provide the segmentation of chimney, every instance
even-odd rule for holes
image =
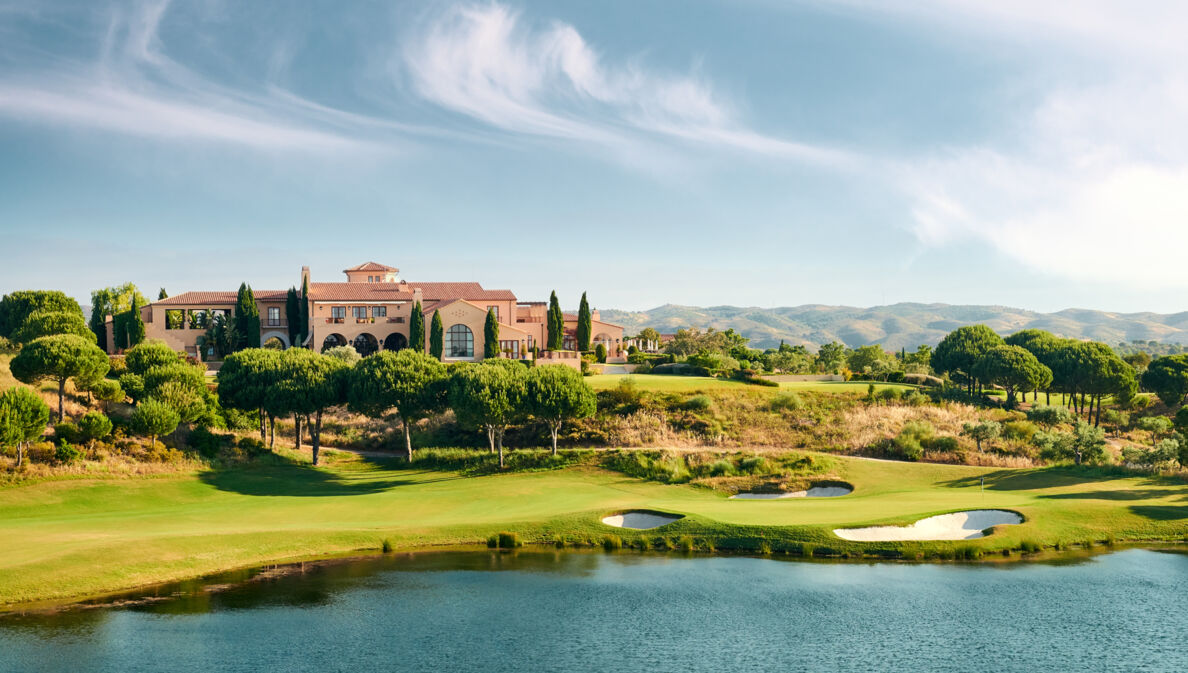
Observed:
[[[309,280],[310,274],[310,266],[303,266],[301,273],[301,287],[304,287],[305,283]]]

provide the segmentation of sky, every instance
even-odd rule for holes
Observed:
[[[85,303],[91,290],[133,280],[144,292],[290,287],[308,264],[316,280],[342,280],[341,269],[371,260],[399,267],[408,281],[471,280],[537,301],[554,289],[567,307],[587,290],[594,307],[641,310],[663,304],[773,306],[812,304],[879,305],[907,301],[1006,305],[1036,310],[1183,311],[1188,287],[1188,44],[1178,32],[1188,21],[1188,3],[1000,0],[633,0],[521,2],[261,1],[43,2],[0,0],[0,291],[59,288]]]

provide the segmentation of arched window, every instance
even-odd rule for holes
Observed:
[[[444,345],[444,357],[453,358],[473,358],[474,352],[473,334],[468,326],[461,324],[455,324],[448,328],[445,334]]]

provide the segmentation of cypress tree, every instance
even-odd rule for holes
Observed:
[[[260,348],[260,321],[259,314],[252,290],[246,283],[242,283],[238,293],[237,303],[235,309],[234,328],[238,338],[240,348]]]
[[[580,303],[576,331],[577,347],[579,351],[585,352],[590,350],[592,326],[592,319],[587,297],[585,292],[583,292]]]
[[[286,295],[286,318],[288,329],[289,340],[291,345],[296,346],[300,344],[302,331],[300,301],[297,294],[297,290],[293,287],[290,287]]]
[[[301,292],[300,317],[301,323],[300,342],[304,343],[311,333],[310,329],[309,308],[309,287],[308,276],[303,277],[303,284]]]
[[[548,311],[547,326],[548,333],[546,346],[548,350],[561,350],[563,346],[564,318],[555,291],[552,291],[550,299],[550,303]]]
[[[444,330],[442,321],[438,312],[435,309],[431,323],[430,346],[430,354],[441,361],[443,355],[444,339]]]
[[[137,299],[134,295],[128,319],[124,322],[127,327],[127,347],[130,348],[144,341],[145,337],[145,326],[141,317]]]
[[[158,300],[160,300],[167,299],[169,295],[167,293],[164,287],[160,288],[158,296]]]
[[[409,347],[420,354],[425,352],[425,328],[423,311],[421,302],[417,301],[414,305],[410,321]]]
[[[484,328],[484,358],[488,359],[493,358],[498,358],[500,354],[499,337],[499,323],[495,316],[493,309],[489,308],[486,318]]]

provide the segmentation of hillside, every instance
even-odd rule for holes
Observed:
[[[1140,313],[1117,313],[1080,309],[1068,309],[1053,313],[1042,313],[1001,306],[902,303],[869,308],[817,305],[771,308],[721,306],[701,307],[666,305],[646,311],[601,310],[604,319],[624,326],[629,335],[648,326],[667,333],[683,327],[713,328],[719,330],[731,328],[751,338],[753,347],[775,347],[780,341],[811,346],[836,340],[853,347],[869,344],[880,344],[890,350],[913,349],[921,344],[935,345],[948,331],[966,324],[983,323],[1004,334],[1027,328],[1045,329],[1063,337],[1092,339],[1111,344],[1135,340],[1188,343],[1188,312],[1172,314]]]

